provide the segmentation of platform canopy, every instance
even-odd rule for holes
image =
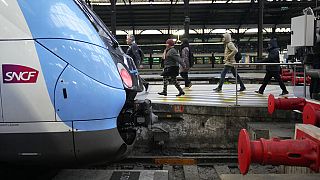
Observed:
[[[190,25],[191,29],[199,29],[203,27],[221,28],[232,27],[232,28],[251,27],[256,27],[258,20],[258,5],[257,0],[190,0]],[[151,26],[157,29],[167,28],[169,25],[174,26],[183,26],[184,18],[184,11],[183,0],[117,0],[116,5],[117,23],[117,27],[128,29],[132,26],[134,26],[138,29],[150,29]],[[277,0],[271,1],[265,1],[264,12],[264,24],[268,27],[278,26],[279,27],[289,27],[291,17],[292,17],[302,14],[302,10],[307,7],[315,7],[316,5],[315,0]],[[110,25],[110,0],[90,0],[93,8],[108,25]]]
[[[144,37],[139,38],[143,44],[154,43],[160,43],[169,36],[183,36],[185,19],[185,7],[184,2],[189,1],[189,16],[190,20],[189,27],[189,34],[193,42],[220,42],[221,33],[228,31],[233,34],[233,38],[237,39],[240,42],[257,42],[258,17],[259,7],[258,0],[86,0],[86,1],[108,26],[111,27],[112,1],[116,3],[114,14],[116,14],[116,27],[118,38],[123,39],[125,34],[129,34],[144,35]],[[283,47],[290,42],[290,28],[291,18],[303,14],[303,9],[309,7],[314,8],[318,6],[316,0],[264,0],[263,25],[264,39],[268,39],[276,34],[280,42]]]

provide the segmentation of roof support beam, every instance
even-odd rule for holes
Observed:
[[[171,4],[170,5],[169,12],[169,16],[168,29],[168,36],[170,34],[171,26],[172,12],[172,10],[173,0],[170,0]]]
[[[184,17],[185,15],[184,20],[184,37],[188,39],[189,37],[189,33],[190,17],[189,4],[189,0],[184,0]]]
[[[117,0],[110,0],[111,4],[111,30],[113,35],[116,36],[116,4]]]
[[[244,12],[241,16],[239,24],[238,29],[240,29],[242,25],[247,23],[247,18],[248,20],[251,13],[252,13],[252,9],[254,9],[254,3],[256,3],[252,0],[250,4],[247,8],[246,12]]]
[[[262,60],[263,44],[263,14],[264,4],[264,0],[259,0],[259,11],[258,28],[258,60]]]
[[[129,0],[129,8],[130,20],[133,32],[134,36],[135,34],[135,19],[132,6],[132,2],[133,1]]]

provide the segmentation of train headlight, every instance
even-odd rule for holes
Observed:
[[[127,88],[131,88],[133,84],[131,76],[125,67],[120,63],[118,63],[117,66],[118,70],[120,74],[120,76],[124,84]]]

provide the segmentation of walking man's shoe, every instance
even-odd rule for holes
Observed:
[[[279,95],[282,96],[290,93],[287,91],[281,91],[283,92]]]
[[[165,91],[157,93],[160,95],[167,96],[167,92],[163,92]]]
[[[186,94],[184,93],[186,92],[180,91],[182,92],[178,92],[180,93],[176,95],[178,97]]]
[[[254,92],[257,93],[261,95],[263,95],[263,92],[257,91]]]
[[[212,90],[216,92],[221,92],[223,90],[219,87],[216,88]]]

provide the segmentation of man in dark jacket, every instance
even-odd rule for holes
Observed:
[[[166,48],[165,50],[163,60],[164,58],[164,69],[161,75],[162,77],[163,75],[163,83],[164,83],[163,87],[163,91],[158,93],[160,95],[168,96],[167,95],[167,86],[169,82],[170,78],[171,80],[171,81],[175,86],[178,90],[179,92],[180,93],[175,96],[180,96],[185,94],[181,87],[180,87],[179,83],[176,78],[179,74],[179,67],[180,57],[177,51],[174,47],[174,42],[172,39],[168,39],[166,42]]]
[[[134,35],[127,35],[127,37],[126,41],[129,46],[126,52],[126,54],[130,56],[133,60],[137,68],[139,68],[141,63],[141,58],[138,45],[136,44]]]
[[[278,81],[280,86],[282,90],[282,93],[279,95],[285,95],[289,93],[286,88],[286,87],[280,77],[280,65],[267,65],[266,68],[267,71],[262,84],[258,91],[254,91],[259,94],[263,94],[264,91],[267,85],[273,77],[274,77],[276,81]],[[269,53],[267,58],[260,62],[265,63],[280,63],[279,54],[279,50],[276,39],[271,39],[268,44],[268,48],[267,49]]]
[[[126,52],[126,54],[130,56],[133,60],[137,68],[140,68],[142,57],[141,59],[140,51],[142,52],[138,46],[137,45],[135,41],[135,39],[134,35],[127,35],[127,40],[126,38],[127,43],[129,46]],[[145,81],[145,80],[140,77],[141,80],[144,86],[146,91],[148,90],[149,83]]]

